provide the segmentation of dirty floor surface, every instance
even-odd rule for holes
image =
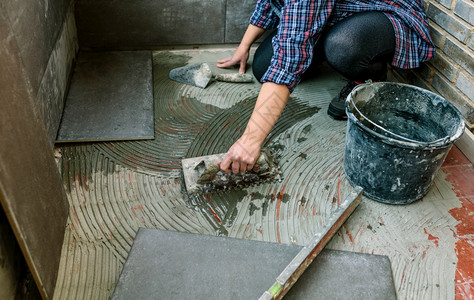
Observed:
[[[180,170],[182,158],[225,152],[242,132],[250,115],[259,90],[260,83],[242,84],[214,82],[204,90],[170,81],[167,76],[170,69],[188,64],[206,61],[214,66],[217,59],[229,56],[233,52],[226,49],[159,51],[154,54],[155,139],[148,141],[116,142],[64,145],[58,147],[60,155],[59,164],[70,204],[70,212],[54,299],[107,299],[112,293],[139,227],[152,228],[303,245],[352,189],[344,177],[342,166],[346,122],[333,121],[326,114],[327,105],[344,84],[344,80],[325,66],[321,66],[321,74],[300,84],[293,94],[283,114],[265,144],[275,152],[282,171],[282,181],[264,183],[241,190],[190,197],[183,193]],[[404,299],[473,299],[473,257],[474,167],[454,146],[428,194],[423,200],[404,206],[393,206],[379,203],[366,198],[329,244],[327,248],[385,255],[390,258],[398,298]],[[214,72],[229,72],[237,70],[218,70]]]

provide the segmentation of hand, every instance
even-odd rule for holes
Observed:
[[[241,74],[245,73],[246,69],[246,65],[249,55],[249,51],[245,49],[242,49],[242,47],[239,47],[231,57],[229,57],[219,60],[218,61],[217,67],[222,68],[224,68],[240,64],[239,71]]]
[[[290,92],[287,86],[269,82],[263,83],[252,114],[243,135],[232,146],[225,155],[220,165],[221,170],[228,174],[231,171],[236,174],[240,172],[244,172],[252,169],[260,154],[261,147],[264,141],[280,116],[288,100]]]
[[[238,140],[232,146],[225,155],[223,159],[220,164],[220,167],[223,172],[228,173],[231,171],[235,174],[239,173],[243,173],[249,170],[252,170],[260,154],[261,146],[262,143],[246,138],[245,135]]]

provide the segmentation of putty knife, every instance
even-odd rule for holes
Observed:
[[[233,174],[232,172],[227,174],[221,171],[219,165],[223,158],[225,153],[204,156],[192,158],[183,159],[182,162],[183,175],[187,193],[192,194],[202,192],[204,193],[216,190],[229,189],[237,187],[244,187],[252,184],[265,182],[278,178],[280,173],[278,167],[270,150],[271,149],[263,148],[259,157],[253,169],[244,173]]]
[[[231,82],[236,83],[248,83],[253,82],[253,76],[249,74],[231,73],[222,74],[218,74],[214,75],[211,70],[209,65],[206,63],[199,63],[191,65],[176,68],[171,70],[169,74],[169,79],[179,82],[195,86],[202,88],[206,88],[212,78],[219,81]]]

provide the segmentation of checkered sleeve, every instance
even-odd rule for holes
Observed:
[[[286,1],[282,8],[280,22],[277,35],[274,37],[272,42],[274,51],[270,66],[262,78],[260,82],[273,82],[279,84],[284,84],[292,91],[299,82],[302,74],[309,66],[312,60],[314,46],[322,30],[330,15],[335,0],[293,0],[291,1]]]
[[[415,19],[415,21],[410,20],[411,15],[407,13],[404,14],[398,13],[404,17],[403,19],[394,14],[386,13],[387,16],[392,23],[396,37],[396,50],[393,58],[392,65],[403,69],[410,69],[419,67],[421,62],[430,60],[435,55],[435,48],[428,33],[429,25],[426,23],[422,23],[419,19]]]
[[[257,0],[255,8],[250,18],[249,23],[260,28],[267,29],[271,29],[276,28],[279,22],[279,19],[276,13],[274,12],[270,3],[271,0]]]

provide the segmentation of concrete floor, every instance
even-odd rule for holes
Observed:
[[[346,123],[332,120],[326,114],[327,105],[344,84],[344,79],[323,65],[320,75],[299,85],[293,94],[279,122],[270,135],[266,146],[273,148],[279,161],[283,177],[281,182],[270,182],[231,192],[188,197],[183,193],[180,175],[181,158],[224,152],[241,133],[251,112],[260,84],[234,84],[215,82],[204,90],[172,82],[166,77],[171,68],[202,61],[214,62],[233,53],[227,49],[207,49],[203,50],[160,51],[154,52],[155,112],[155,140],[147,141],[97,143],[58,146],[59,163],[71,208],[54,299],[107,299],[111,294],[139,227],[153,228],[303,245],[351,189],[343,174],[342,164]],[[428,194],[423,200],[404,206],[386,205],[364,198],[360,206],[329,244],[327,248],[385,255],[390,257],[398,298],[406,299],[473,299],[473,237],[474,187],[472,183],[474,167],[454,146]]]

